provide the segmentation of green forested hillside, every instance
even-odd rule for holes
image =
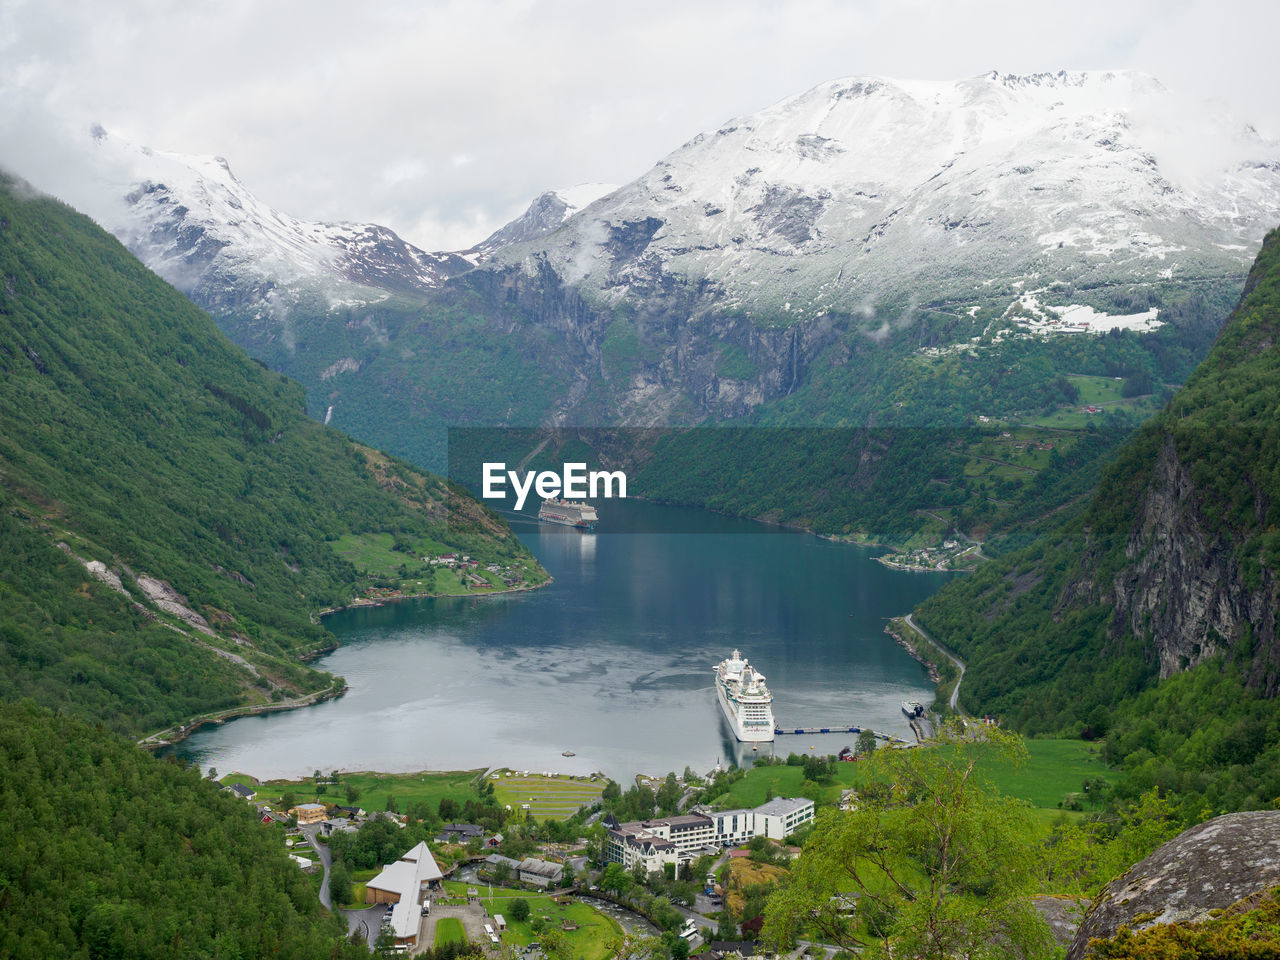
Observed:
[[[54,716],[32,704],[0,703],[0,872],[0,956],[23,960],[59,958],[272,958],[369,957],[366,946],[343,943],[346,924],[321,910],[312,882],[287,858],[281,827],[259,825],[254,809],[183,766],[156,760],[127,741],[84,722]]]
[[[5,543],[0,562],[0,695],[26,695],[131,732],[145,731],[200,711],[294,696],[328,686],[330,680],[298,664],[295,657],[331,642],[314,613],[394,581],[372,580],[335,549],[341,536],[390,533],[394,552],[415,568],[423,555],[450,549],[501,562],[528,584],[546,576],[498,518],[441,481],[357,444],[306,417],[301,387],[249,360],[219,332],[207,315],[137,262],[116,240],[67,207],[0,178],[0,523]],[[85,564],[100,564],[96,578]]]
[[[1126,768],[1130,790],[1155,784],[1206,798],[1216,808],[1267,805],[1280,794],[1280,719],[1274,699],[1280,691],[1280,646],[1277,642],[1280,544],[1280,230],[1269,235],[1247,282],[1244,295],[1208,356],[1164,410],[1117,453],[1087,508],[1026,549],[949,587],[918,609],[919,622],[968,661],[963,698],[969,710],[1000,714],[1025,731],[1072,731],[1109,738],[1108,757]]]

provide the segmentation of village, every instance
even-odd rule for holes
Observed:
[[[222,785],[226,791],[252,805],[262,825],[279,829],[291,860],[314,877],[321,904],[346,916],[350,935],[363,937],[374,952],[414,955],[449,944],[493,957],[539,959],[551,955],[606,960],[627,940],[666,936],[672,956],[710,959],[754,955],[762,918],[760,911],[740,925],[732,919],[744,909],[744,891],[777,874],[801,851],[795,840],[813,824],[816,804],[813,799],[773,797],[753,807],[718,808],[694,802],[672,815],[623,820],[600,805],[601,794],[617,786],[600,777],[576,778],[498,770],[482,778],[474,801],[440,800],[433,817],[419,819],[421,808],[368,810],[353,803],[301,801],[238,775]],[[686,770],[686,778],[661,780],[638,777],[635,789],[642,796],[677,790],[680,802],[692,800],[719,770],[703,779]],[[385,854],[374,867],[349,872],[345,861],[366,840]],[[542,787],[519,804],[498,804],[494,798],[496,784]],[[443,822],[440,814],[475,813],[477,822]],[[585,796],[563,801],[567,783]]]

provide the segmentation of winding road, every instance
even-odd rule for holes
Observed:
[[[903,619],[905,623],[923,639],[950,660],[958,668],[959,676],[949,698],[949,706],[951,710],[963,719],[968,720],[969,716],[960,708],[958,698],[965,671],[965,664],[955,655],[942,645],[932,638],[920,627],[915,623],[911,614],[907,614]]]

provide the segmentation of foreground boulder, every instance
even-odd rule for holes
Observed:
[[[1068,951],[1066,960],[1080,960],[1088,956],[1090,939],[1112,939],[1123,926],[1138,930],[1161,924],[1196,923],[1210,919],[1211,913],[1280,884],[1280,811],[1254,811],[1221,816],[1191,828],[1165,844],[1104,888],[1081,925]]]

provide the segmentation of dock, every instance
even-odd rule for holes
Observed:
[[[774,736],[843,733],[860,734],[864,728],[850,724],[832,724],[827,726],[775,727]],[[909,742],[899,737],[870,730],[878,739],[887,742],[904,744]]]
[[[774,731],[775,735],[793,735],[839,733],[861,733],[861,727],[849,725],[834,725],[832,726],[815,726],[788,728],[777,727]]]

